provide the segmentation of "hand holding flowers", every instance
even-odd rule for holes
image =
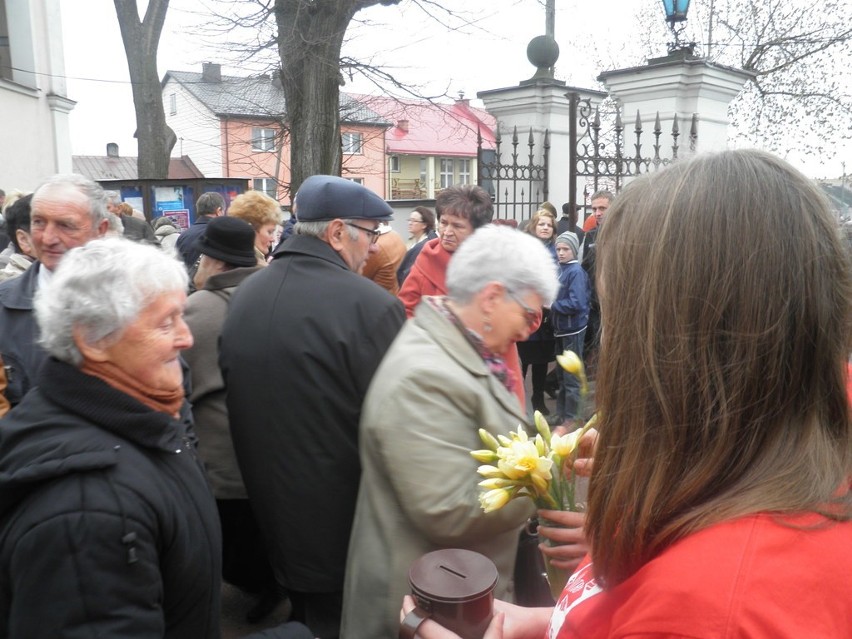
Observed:
[[[477,470],[484,479],[478,485],[483,491],[480,495],[480,503],[485,513],[497,510],[513,499],[520,497],[530,497],[538,508],[551,512],[557,511],[557,515],[548,518],[548,512],[542,513],[546,529],[543,536],[557,544],[570,544],[544,553],[548,556],[547,566],[553,593],[556,598],[568,577],[562,571],[573,569],[586,549],[582,530],[583,516],[573,517],[571,527],[563,520],[567,515],[559,515],[558,511],[573,513],[582,509],[583,505],[577,503],[575,491],[575,475],[590,475],[592,463],[591,454],[597,434],[592,428],[597,421],[596,414],[582,428],[570,433],[560,434],[553,433],[541,413],[536,410],[534,417],[537,433],[532,440],[520,424],[516,432],[495,437],[482,428],[478,431],[485,448],[471,452],[472,456],[483,464]],[[587,392],[587,382],[582,363],[574,352],[567,351],[558,357],[560,363],[569,373],[577,375],[581,382],[580,406]],[[548,520],[556,526],[547,526]]]

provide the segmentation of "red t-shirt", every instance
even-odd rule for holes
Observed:
[[[828,523],[820,516],[808,515],[786,518],[787,526],[771,515],[755,515],[709,527],[678,542],[617,587],[605,592],[596,584],[587,559],[571,577],[556,607],[546,637],[552,639],[642,638],[669,639],[820,639],[852,637],[852,523]]]
[[[847,393],[850,405],[852,405],[852,364],[847,364]]]

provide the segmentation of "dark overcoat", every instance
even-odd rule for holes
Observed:
[[[223,331],[219,358],[228,392],[227,402],[235,448],[248,495],[269,548],[276,577],[283,586],[299,592],[342,592],[347,550],[359,483],[358,426],[364,397],[375,370],[406,319],[401,303],[378,285],[349,270],[345,262],[326,242],[313,237],[295,235],[279,246],[270,265],[243,282],[234,293]]]
[[[42,266],[40,262],[36,262],[19,277],[0,283],[0,351],[6,370],[7,383],[6,397],[13,406],[19,403],[34,383],[39,369],[46,358],[46,352],[38,343],[39,332],[36,323],[33,310],[33,300],[39,280],[39,273]]]
[[[152,409],[101,381],[55,359],[48,359],[41,369],[37,385],[0,425],[0,637],[11,639],[117,637],[172,639],[219,639],[220,533],[215,504],[196,453],[188,405],[185,401],[180,420]]]

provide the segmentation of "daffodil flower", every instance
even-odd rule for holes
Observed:
[[[478,486],[485,490],[490,490],[502,488],[508,488],[514,486],[519,486],[517,481],[501,477],[493,477],[479,482]]]
[[[481,494],[479,498],[481,507],[482,507],[485,513],[488,513],[500,509],[508,502],[512,495],[511,491],[507,489],[493,489]]]
[[[573,375],[579,375],[583,368],[582,362],[575,352],[570,350],[566,350],[561,354],[556,355],[556,360],[565,371]]]
[[[496,462],[498,459],[496,452],[491,450],[476,450],[470,452],[471,456],[478,461],[482,463],[488,464]]]
[[[551,450],[562,459],[565,459],[573,453],[577,446],[582,430],[579,429],[573,432],[563,435],[554,435],[551,440]]]
[[[544,440],[544,441],[550,447],[551,432],[550,427],[541,411],[536,410],[534,413],[534,422],[537,430]]]
[[[550,471],[548,469],[546,478],[543,474],[534,473],[530,475],[530,478],[538,496],[547,495],[551,477]]]
[[[544,441],[543,437],[539,434],[537,434],[534,442],[538,453],[540,457],[546,457],[548,452],[548,448]]]
[[[478,468],[477,472],[482,476],[487,478],[498,477],[503,477],[505,476],[502,470],[492,465],[483,465]]]
[[[534,442],[526,441],[516,441],[510,446],[498,452],[499,457],[498,467],[507,478],[518,479],[535,474],[540,475],[549,480],[552,460],[540,456]]]
[[[489,449],[496,452],[499,445],[495,437],[485,429],[480,428],[478,431],[479,436],[484,445]]]
[[[557,363],[568,373],[575,376],[580,380],[581,385],[580,392],[584,397],[588,390],[587,378],[582,361],[576,353],[567,349],[561,354],[556,356]]]

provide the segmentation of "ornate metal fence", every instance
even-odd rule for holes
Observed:
[[[633,133],[635,140],[632,153],[627,151],[626,135],[620,110],[616,107],[613,127],[609,136],[603,131],[600,111],[597,106],[593,112],[590,99],[580,98],[579,94],[572,92],[567,94],[570,106],[569,136],[570,140],[569,163],[569,200],[571,205],[584,204],[589,191],[585,188],[583,202],[578,202],[577,195],[578,178],[586,177],[591,181],[592,193],[604,187],[618,192],[624,185],[626,178],[635,177],[658,169],[677,159],[681,147],[679,143],[680,132],[678,117],[674,116],[671,133],[671,156],[661,153],[663,146],[661,142],[662,130],[659,112],[657,113],[653,130],[653,155],[643,155],[642,144],[643,124],[637,111]],[[698,115],[693,113],[689,135],[689,149],[694,153],[697,141]]]
[[[510,162],[503,163],[502,138],[498,128],[495,132],[495,150],[483,149],[481,134],[478,134],[478,149],[477,153],[478,173],[478,183],[492,196],[496,219],[511,219],[519,222],[531,217],[538,207],[548,196],[548,172],[550,141],[549,131],[544,132],[542,146],[541,163],[536,163],[535,141],[532,129],[530,129],[527,143],[528,151],[526,163],[519,161],[519,138],[516,126],[512,133]]]
[[[651,155],[643,151],[642,135],[646,132],[638,112],[634,124],[632,150],[628,150],[628,132],[625,128],[620,110],[616,108],[612,114],[602,116],[599,107],[592,108],[590,98],[581,98],[577,92],[565,93],[570,105],[568,186],[571,206],[585,205],[588,197],[596,191],[605,188],[617,193],[628,179],[659,169],[677,159],[682,150],[680,123],[676,114],[673,119],[669,143],[664,141],[660,116],[658,111],[652,131]],[[535,138],[531,127],[528,134],[526,161],[521,160],[519,134],[516,126],[512,132],[511,149],[504,162],[503,140],[498,129],[495,133],[495,149],[484,149],[481,134],[477,136],[478,183],[490,194],[494,202],[495,218],[522,221],[530,218],[542,202],[548,199],[548,184],[551,141],[549,131],[545,130],[541,144],[541,153],[537,155]],[[688,150],[695,152],[698,134],[698,115],[693,113],[688,136]],[[578,201],[578,182],[586,177],[582,200]],[[541,163],[536,162],[536,156],[541,157]],[[565,168],[557,167],[560,174]]]

